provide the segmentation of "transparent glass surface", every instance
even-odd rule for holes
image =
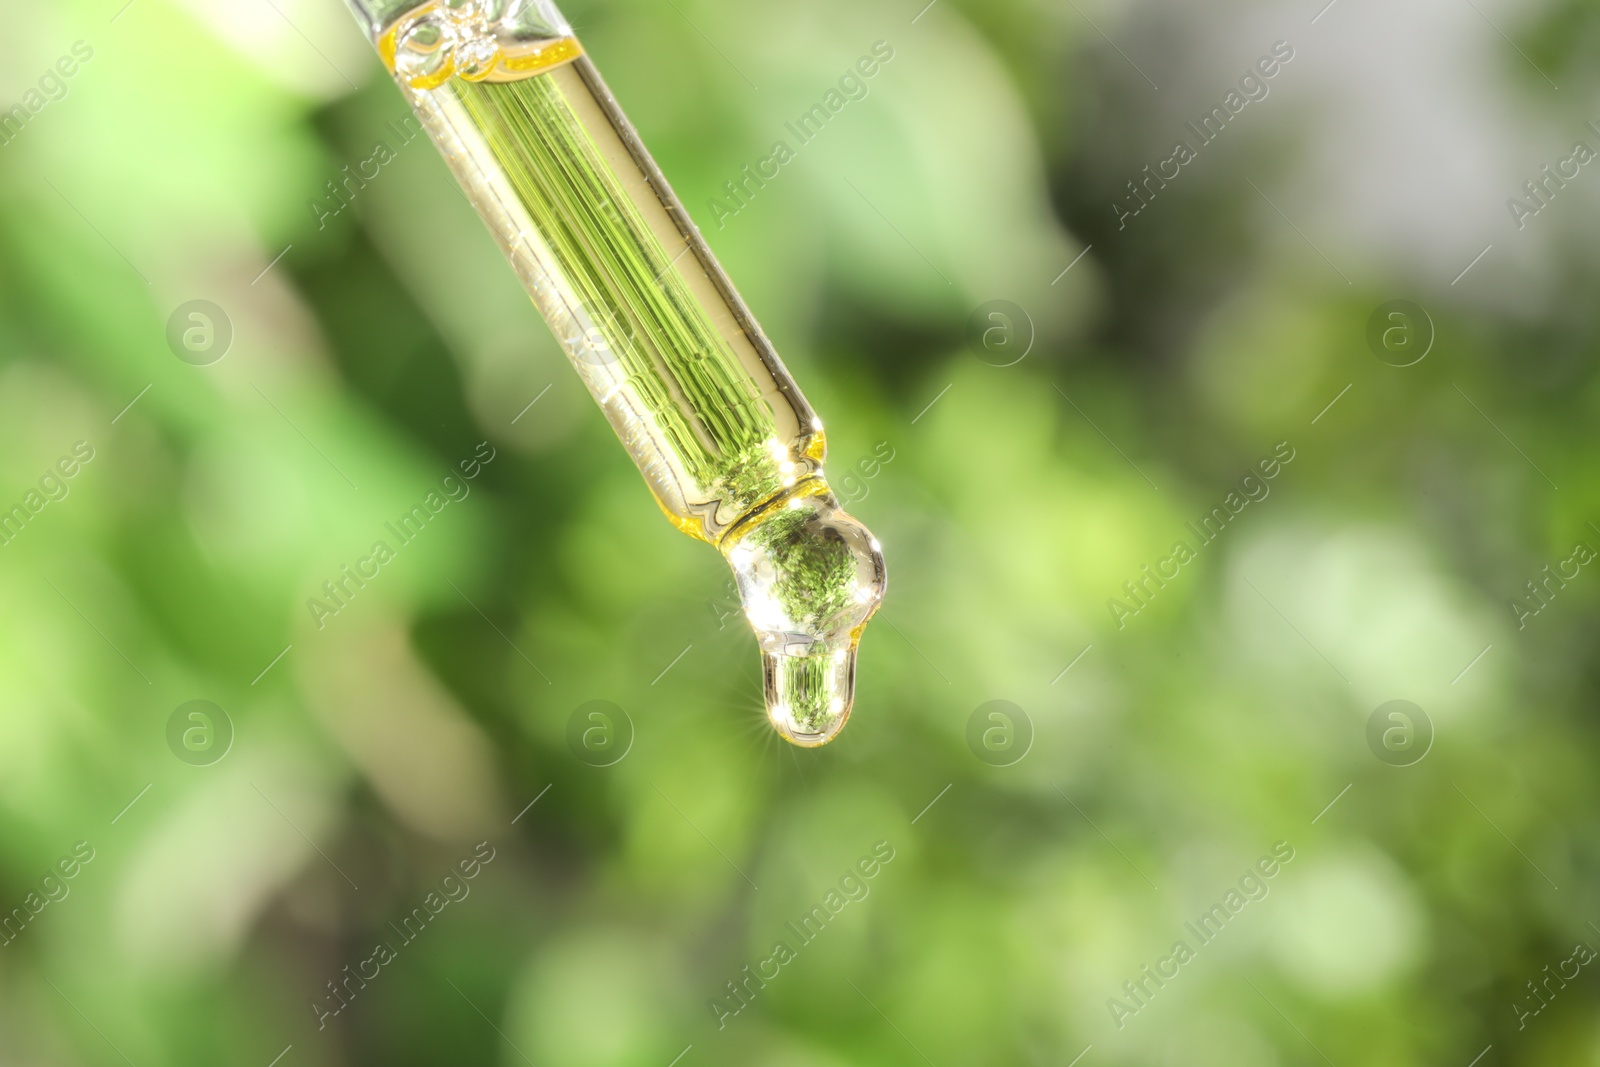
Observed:
[[[564,22],[550,6],[460,1],[371,19],[380,53],[638,467],[663,511],[679,530],[720,547],[735,570],[743,602],[762,648],[768,716],[784,738],[809,747],[831,740],[844,725],[853,702],[856,643],[885,590],[885,569],[876,539],[840,509],[824,478],[824,429]]]

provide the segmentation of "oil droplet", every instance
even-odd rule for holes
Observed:
[[[843,728],[853,707],[855,678],[856,649],[851,647],[842,651],[795,655],[763,652],[765,696],[769,721],[786,740],[802,747],[816,747],[831,741]]]

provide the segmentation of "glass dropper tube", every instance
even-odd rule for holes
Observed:
[[[548,0],[349,0],[385,63],[623,443],[668,519],[683,532],[715,545],[729,562],[762,654],[768,720],[786,740],[808,748],[831,741],[845,725],[854,701],[856,652],[863,628],[884,597],[886,572],[878,541],[840,507],[823,474],[827,438],[818,419],[660,172],[565,20]]]

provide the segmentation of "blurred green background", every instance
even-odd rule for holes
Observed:
[[[0,508],[26,511],[0,561],[0,1064],[391,1065],[1227,1065],[1600,1064],[1596,979],[1576,946],[1600,946],[1600,822],[1595,791],[1599,516],[1595,175],[1582,165],[1521,226],[1506,201],[1597,135],[1596,4],[1048,3],[1026,0],[571,2],[579,33],[829,428],[834,484],[886,545],[891,594],[863,641],[856,715],[838,744],[817,752],[785,749],[762,720],[757,654],[717,554],[670,528],[426,139],[403,142],[403,103],[343,6],[324,0],[77,0],[12,6],[0,44],[0,107],[24,107],[0,143]],[[718,227],[708,203],[881,40],[895,59],[750,205]],[[321,626],[306,606],[460,463],[491,455],[469,489]],[[232,337],[220,361],[177,358],[168,322],[198,299]],[[876,848],[893,856],[809,943],[789,931]],[[1132,190],[1217,103],[1231,120],[1169,183]],[[1281,40],[1295,54],[1236,115],[1224,97]],[[597,699],[625,710],[602,725],[604,759],[568,740],[575,711]],[[382,144],[394,154],[336,215],[325,190]],[[726,984],[763,968],[781,939],[796,957],[738,1004]],[[1186,926],[1221,903],[1229,921],[1206,945]],[[1181,539],[1195,554],[1160,588],[1142,569],[1166,567]],[[1230,520],[1208,545],[1187,528],[1219,506]],[[1247,873],[1276,847],[1294,858],[1260,881]]]

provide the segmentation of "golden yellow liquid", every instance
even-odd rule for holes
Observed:
[[[750,513],[820,473],[826,443],[820,423],[642,147],[614,122],[615,106],[589,59],[582,57],[533,77],[505,82],[451,80],[438,90],[412,90],[413,101],[441,140],[459,177],[493,207],[492,226],[590,389],[638,465],[661,507],[681,530],[716,544]]]

